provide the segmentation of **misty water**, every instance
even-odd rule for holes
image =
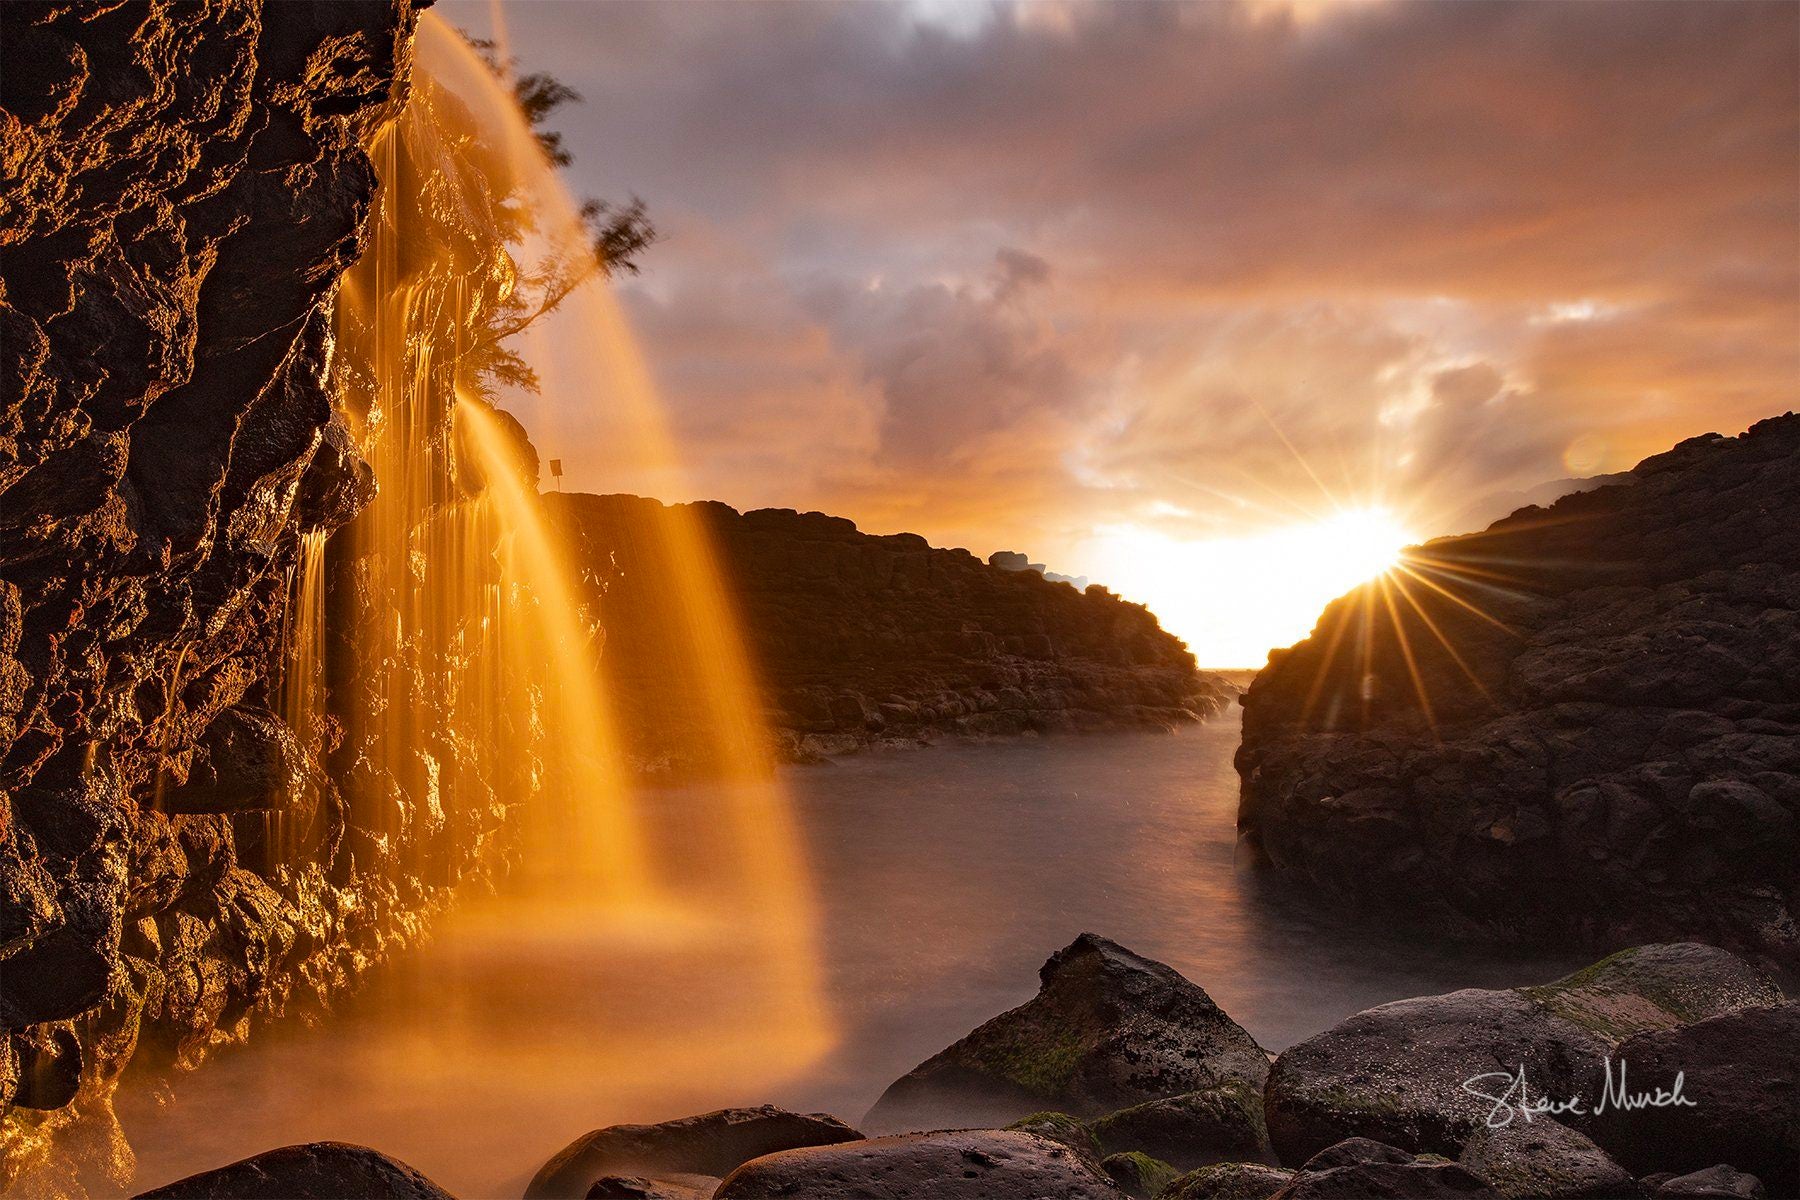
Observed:
[[[679,916],[618,926],[536,899],[479,900],[442,922],[432,943],[378,972],[364,991],[319,1025],[275,1024],[167,1087],[127,1085],[115,1107],[137,1159],[136,1190],[279,1145],[328,1138],[367,1143],[411,1163],[460,1196],[517,1195],[541,1161],[577,1134],[608,1123],[658,1121],[722,1106],[772,1103],[859,1120],[888,1082],[991,1015],[1030,998],[1044,957],[1088,929],[1168,963],[1204,988],[1266,1047],[1277,1051],[1361,1008],[1408,995],[1547,980],[1581,962],[1471,950],[1337,919],[1281,895],[1234,859],[1236,715],[1181,732],[1036,739],[873,753],[786,772],[814,869],[821,913],[823,984],[835,1021],[835,1043],[820,1059],[795,1067],[744,1012],[730,940],[683,929]],[[654,802],[673,822],[703,820],[711,800],[703,787],[659,791]]]

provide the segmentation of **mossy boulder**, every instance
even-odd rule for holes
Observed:
[[[1005,1127],[1009,1130],[1037,1134],[1064,1145],[1098,1164],[1104,1155],[1100,1141],[1090,1127],[1079,1119],[1067,1113],[1046,1111],[1032,1114]]]
[[[1213,1164],[1184,1174],[1166,1186],[1156,1200],[1269,1200],[1293,1179],[1295,1171],[1253,1163],[1234,1163]]]
[[[1548,985],[1496,991],[1474,989],[1389,1003],[1360,1013],[1282,1053],[1271,1070],[1264,1102],[1269,1134],[1280,1160],[1296,1164],[1341,1139],[1361,1135],[1416,1153],[1460,1154],[1471,1135],[1497,1113],[1521,1070],[1532,1097],[1583,1098],[1591,1109],[1604,1091],[1604,1061],[1626,1037],[1781,1000],[1779,990],[1754,967],[1725,950],[1695,944],[1638,946]],[[1591,1118],[1571,1112],[1558,1118],[1584,1131]]]
[[[1126,1195],[1138,1200],[1152,1200],[1182,1173],[1168,1163],[1137,1151],[1109,1155],[1101,1164],[1102,1170]]]
[[[1546,1116],[1529,1121],[1517,1120],[1499,1129],[1479,1128],[1469,1140],[1459,1160],[1463,1166],[1486,1181],[1508,1200],[1618,1200],[1641,1194],[1631,1175],[1589,1137]]]
[[[1137,1149],[1186,1171],[1221,1161],[1274,1162],[1265,1124],[1262,1093],[1236,1081],[1218,1087],[1151,1101],[1110,1114],[1094,1123],[1092,1132],[1108,1155]]]
[[[1089,1119],[1148,1101],[1233,1084],[1260,1092],[1268,1072],[1267,1054],[1199,988],[1165,965],[1146,959],[1105,938],[1085,933],[1049,959],[1040,972],[1041,989],[1034,999],[989,1021],[892,1084],[864,1120],[871,1129],[915,1129],[949,1125],[1002,1125],[1048,1107]]]

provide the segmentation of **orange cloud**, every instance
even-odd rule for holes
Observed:
[[[1479,495],[1568,474],[1568,452],[1609,471],[1692,433],[1735,430],[1794,403],[1800,360],[1800,10],[1787,3],[1406,4],[1339,7],[1077,3],[946,15],[935,5],[678,3],[628,6],[517,5],[508,10],[514,51],[577,86],[589,102],[563,122],[582,187],[601,195],[641,194],[671,229],[628,294],[704,491],[734,503],[826,507],[878,529],[908,528],[985,553],[1004,544],[1076,573],[1075,553],[1097,527],[1127,522],[1186,535],[1295,520],[1333,495],[1398,498],[1427,532]],[[630,482],[596,437],[573,483],[608,490]],[[449,0],[444,13],[479,30],[486,5]]]

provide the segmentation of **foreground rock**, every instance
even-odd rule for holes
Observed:
[[[208,1172],[197,1174],[142,1194],[136,1200],[345,1200],[454,1200],[450,1195],[412,1167],[366,1147],[336,1142],[316,1142],[275,1149]]]
[[[1459,1160],[1463,1166],[1495,1188],[1506,1200],[1618,1200],[1641,1194],[1633,1176],[1588,1137],[1544,1115],[1528,1122],[1521,1118],[1500,1129],[1478,1128],[1466,1145]]]
[[[1237,692],[1217,676],[1196,672],[1193,656],[1144,609],[1097,587],[1081,590],[1030,571],[1010,571],[983,562],[967,551],[933,548],[917,535],[871,536],[844,518],[785,510],[736,511],[715,502],[670,508],[638,497],[548,494],[544,499],[596,589],[604,589],[609,655],[629,736],[646,757],[679,768],[697,751],[689,734],[698,697],[680,672],[672,672],[667,619],[677,583],[656,557],[656,525],[683,518],[703,524],[719,551],[720,565],[766,685],[784,755],[805,760],[874,744],[915,742],[943,735],[1002,735],[1110,728],[1168,728],[1219,713]]]
[[[607,1187],[624,1195],[631,1195],[623,1178],[645,1177],[678,1187],[696,1187],[675,1176],[727,1176],[742,1163],[774,1152],[857,1141],[862,1135],[837,1119],[823,1114],[796,1114],[769,1105],[755,1108],[727,1109],[655,1125],[616,1125],[587,1133],[553,1156],[535,1175],[525,1191],[526,1200],[582,1200],[602,1177],[617,1177]]]
[[[1085,933],[1049,959],[1039,973],[1043,985],[1034,999],[989,1021],[891,1085],[864,1120],[873,1129],[914,1129],[953,1124],[1000,1125],[1050,1107],[1088,1119],[1153,1100],[1232,1085],[1257,1094],[1268,1075],[1267,1055],[1202,990],[1166,966],[1141,957],[1105,938]],[[1233,1139],[1255,1138],[1249,1113],[1240,1111],[1245,1129],[1231,1132]],[[1217,1113],[1223,1121],[1230,1110],[1221,1105]]]
[[[1211,1089],[1146,1102],[1111,1114],[1093,1123],[1093,1133],[1108,1154],[1138,1150],[1184,1171],[1220,1161],[1273,1162],[1272,1151],[1265,1127],[1262,1092],[1243,1083],[1232,1082]]]
[[[1291,1182],[1296,1172],[1289,1170],[1248,1163],[1220,1163],[1198,1169],[1181,1176],[1165,1189],[1160,1200],[1268,1200]]]
[[[1655,1200],[1737,1200],[1766,1200],[1768,1193],[1759,1178],[1724,1165],[1716,1166],[1660,1181],[1654,1193]]]
[[[1464,933],[1505,938],[1571,934],[1613,944],[1696,937],[1800,962],[1794,898],[1800,894],[1800,415],[1763,421],[1740,438],[1697,437],[1641,464],[1622,482],[1518,513],[1482,533],[1437,540],[1413,552],[1403,572],[1331,604],[1310,639],[1274,655],[1245,696],[1240,827],[1249,844],[1295,881]],[[1354,635],[1370,606],[1379,614],[1365,642]],[[1380,588],[1404,592],[1387,605]]]
[[[1640,1174],[1659,1172],[1687,1173],[1723,1162],[1757,1176],[1777,1196],[1800,1195],[1800,1002],[1744,1009],[1675,1029],[1650,1031],[1627,1039],[1617,1048],[1616,1061],[1633,1092],[1672,1089],[1679,1073],[1686,1105],[1608,1111],[1595,1120],[1592,1132],[1626,1167]]]
[[[1363,1136],[1413,1152],[1457,1156],[1511,1088],[1510,1077],[1522,1068],[1533,1097],[1585,1097],[1590,1108],[1603,1095],[1605,1059],[1630,1035],[1781,1002],[1780,992],[1761,973],[1728,951],[1694,944],[1645,946],[1619,953],[1553,984],[1500,991],[1469,990],[1390,1003],[1362,1012],[1282,1053],[1271,1070],[1264,1104],[1270,1137],[1283,1162],[1299,1162],[1346,1137]],[[1591,1117],[1569,1113],[1563,1121],[1590,1134]]]
[[[1036,1135],[1017,1131],[973,1130],[893,1135],[833,1146],[787,1151],[750,1161],[728,1177],[716,1193],[717,1200],[965,1200],[1121,1200],[1122,1194],[1108,1178],[1067,1146]]]
[[[1439,1159],[1417,1157],[1381,1143],[1357,1137],[1330,1148],[1310,1160],[1273,1196],[1274,1200],[1499,1200],[1500,1194],[1486,1182],[1460,1165]]]
[[[1180,1175],[1179,1171],[1168,1163],[1138,1151],[1110,1154],[1101,1163],[1102,1172],[1126,1195],[1136,1200],[1152,1200]]]

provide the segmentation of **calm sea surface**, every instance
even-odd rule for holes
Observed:
[[[461,1197],[517,1195],[538,1164],[575,1135],[603,1124],[658,1121],[726,1105],[770,1103],[858,1120],[890,1081],[991,1015],[1031,997],[1043,959],[1087,929],[1168,963],[1201,986],[1270,1050],[1278,1050],[1366,1006],[1415,994],[1548,980],[1580,961],[1495,955],[1343,923],[1281,896],[1234,859],[1236,715],[1180,733],[1054,738],[876,753],[787,773],[818,891],[824,1026],[797,1037],[757,1016],[754,952],[723,931],[588,919],[579,900],[482,899],[443,924],[434,942],[389,967],[328,1022],[271,1027],[167,1088],[129,1087],[117,1098],[118,1129],[95,1134],[96,1143],[127,1141],[137,1161],[129,1190],[140,1190],[277,1145],[328,1138],[367,1143],[409,1162]],[[654,801],[674,822],[704,820],[716,798],[697,787],[660,791]]]

